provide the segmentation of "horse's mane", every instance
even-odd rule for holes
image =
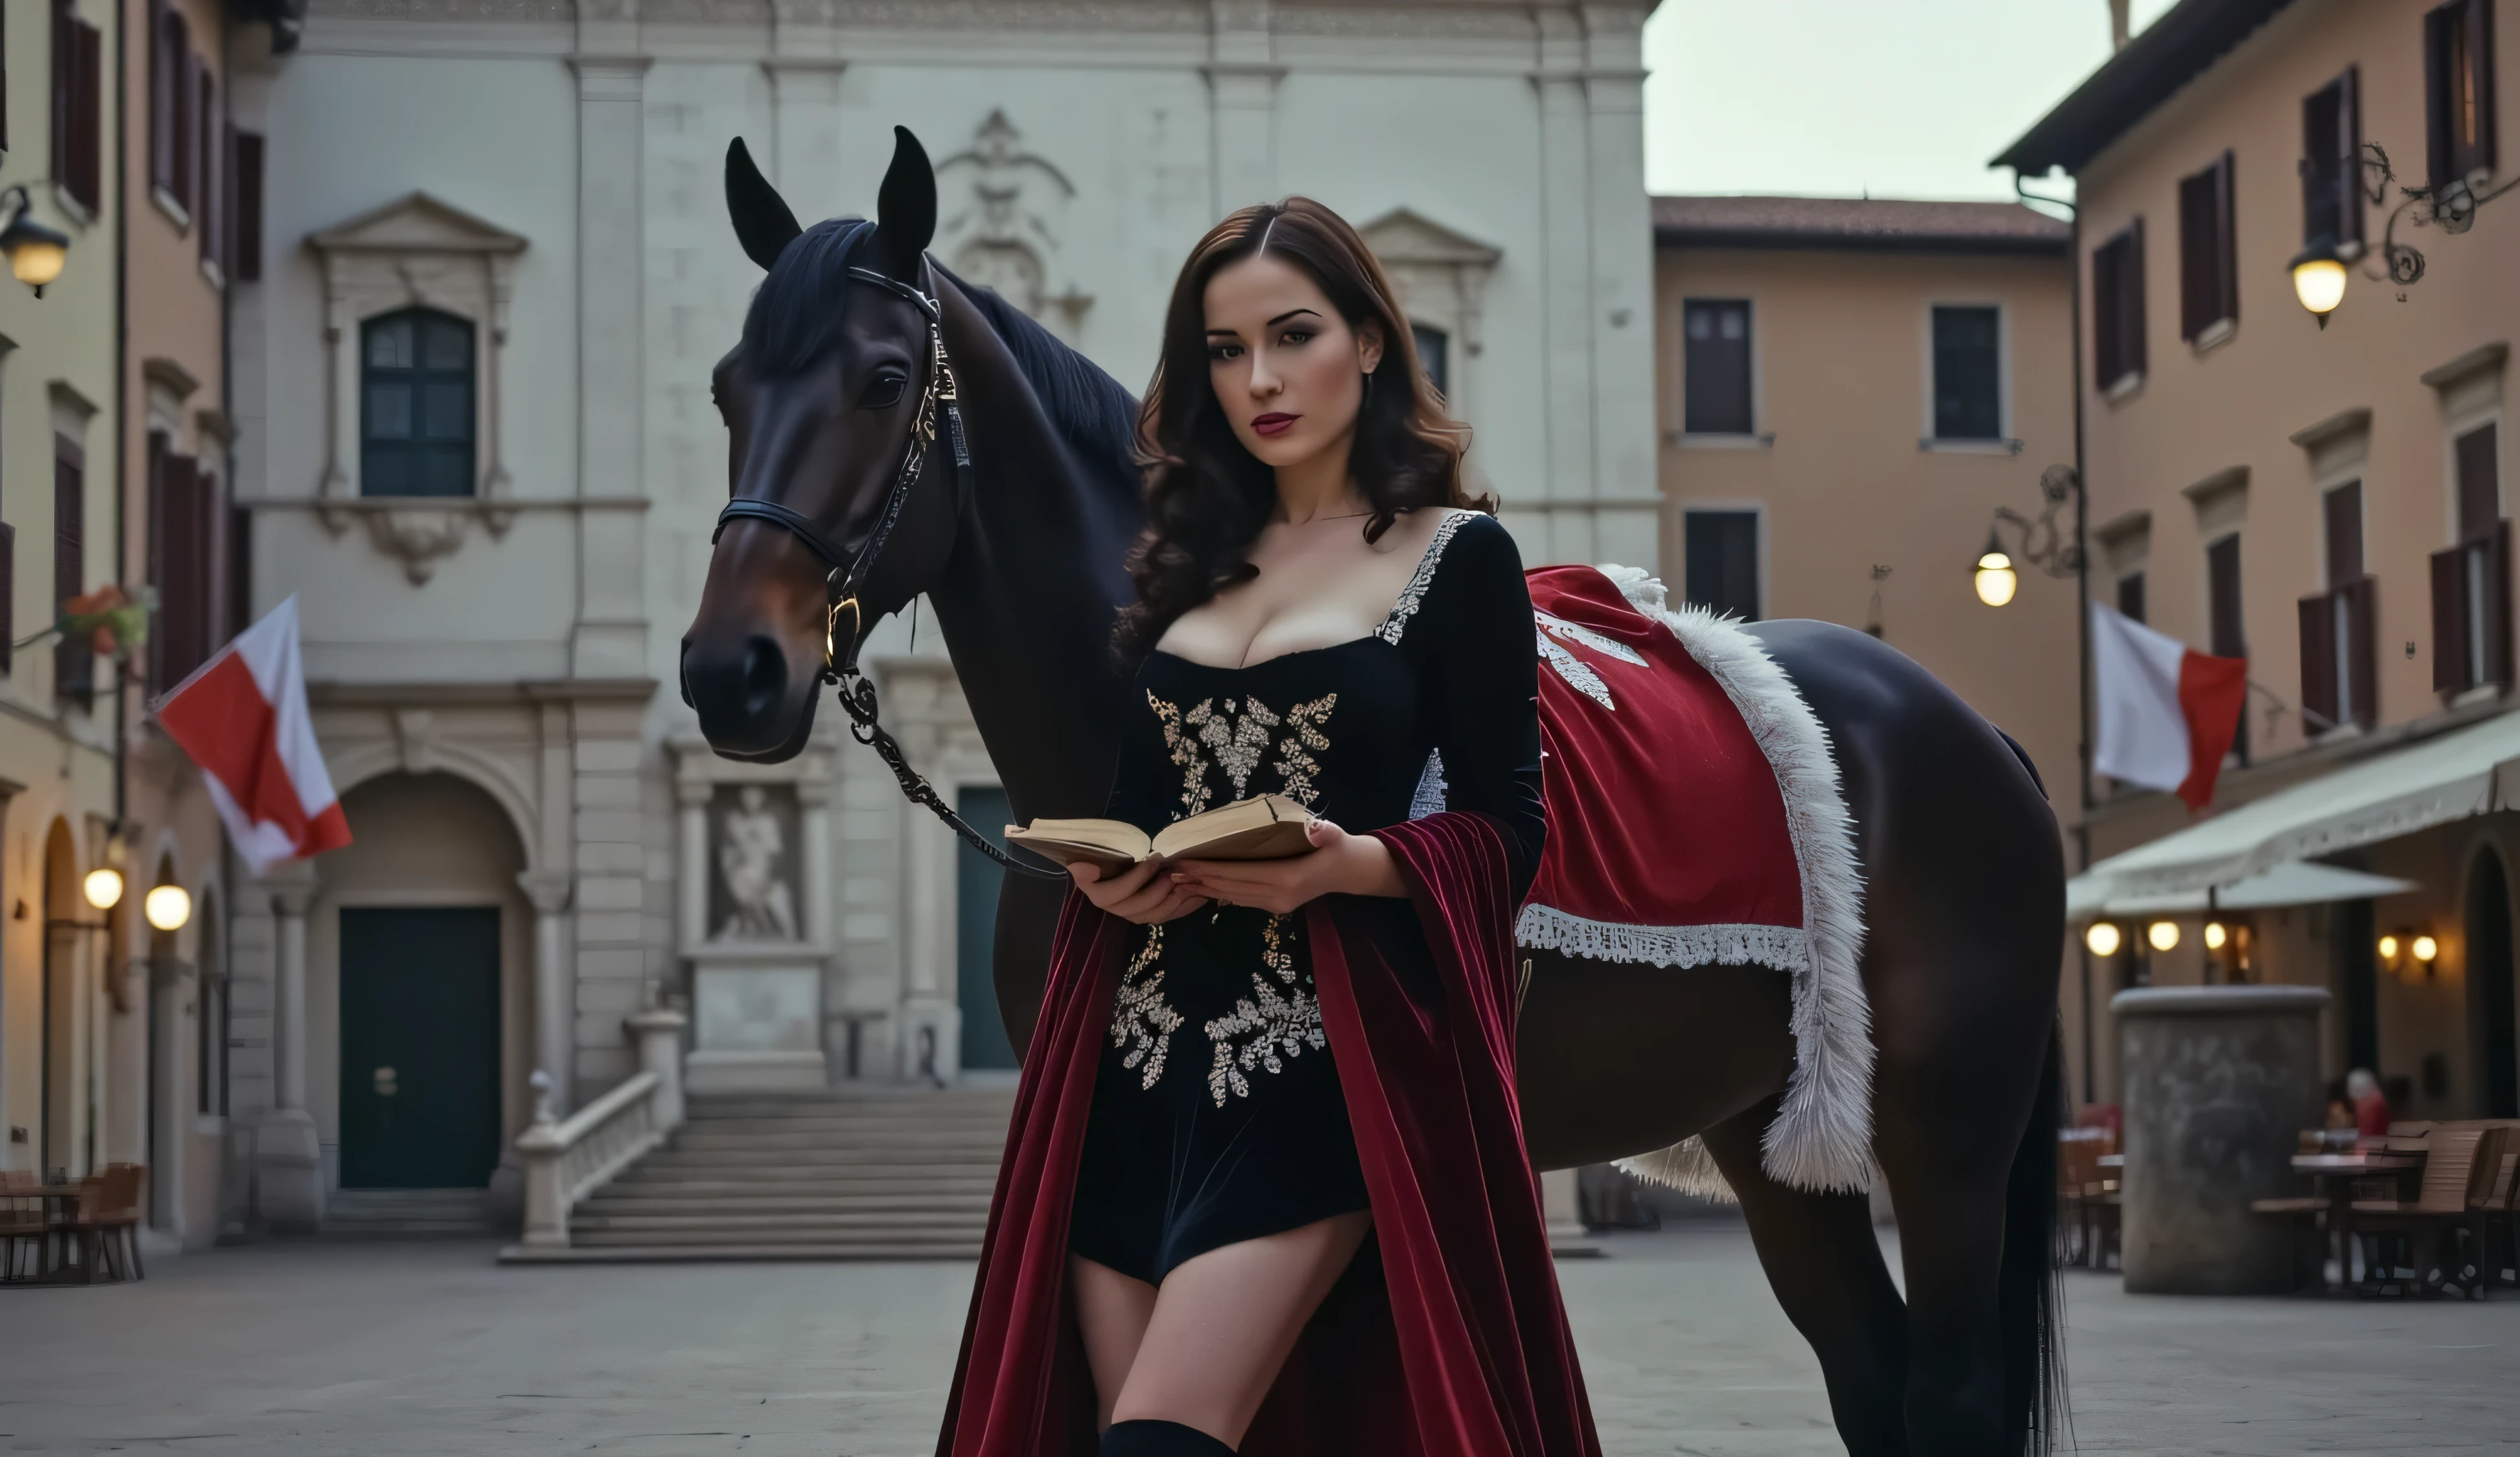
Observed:
[[[1136,453],[1138,403],[1122,385],[989,288],[968,284],[938,263],[935,271],[958,286],[1005,343],[1059,433],[1102,484],[1117,486],[1133,499],[1139,486]],[[756,293],[743,326],[744,350],[755,367],[773,375],[793,374],[829,350],[847,310],[849,253],[872,223],[848,216],[818,222],[786,247]]]

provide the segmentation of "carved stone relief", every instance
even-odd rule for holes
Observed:
[[[708,811],[711,863],[708,921],[712,942],[741,941],[795,942],[804,939],[800,918],[799,872],[799,812],[792,787],[750,784],[717,788]]]
[[[980,125],[970,148],[944,159],[936,168],[942,215],[935,250],[963,279],[992,288],[1058,336],[1071,341],[1093,299],[1074,286],[1060,260],[1065,215],[1077,189],[1056,165],[1024,149],[1021,133],[999,109]]]

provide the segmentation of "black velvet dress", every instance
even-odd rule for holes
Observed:
[[[1385,622],[1371,636],[1229,670],[1154,652],[1135,683],[1144,707],[1124,727],[1109,815],[1152,832],[1192,813],[1264,792],[1282,794],[1356,834],[1438,809],[1476,810],[1499,819],[1515,842],[1516,894],[1530,883],[1544,835],[1532,614],[1512,537],[1490,517],[1462,511],[1443,522]],[[1275,916],[1247,907],[1212,907],[1138,933],[1116,998],[1082,1150],[1069,1247],[1073,1252],[1151,1284],[1203,1252],[1371,1207],[1314,989],[1301,914]],[[1376,939],[1432,962],[1408,899],[1367,900]]]

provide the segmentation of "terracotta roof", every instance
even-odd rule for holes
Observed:
[[[2184,0],[2150,23],[1994,160],[1993,165],[2013,167],[2024,176],[2044,176],[2054,166],[2079,174],[2096,156],[2292,2],[2288,0]]]
[[[1650,200],[1656,243],[1665,247],[1723,247],[1838,249],[1945,252],[2064,252],[2070,248],[2070,225],[2017,203],[1783,197],[1668,196]]]

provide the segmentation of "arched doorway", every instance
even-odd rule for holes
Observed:
[[[2512,913],[2506,873],[2501,857],[2490,848],[2475,858],[2467,888],[2465,936],[2470,1024],[2475,1029],[2476,1059],[2483,1116],[2491,1117],[2520,1117],[2520,1026],[2515,1026]]]
[[[310,1049],[310,1085],[331,1084],[330,1117],[338,1150],[338,1186],[343,1190],[482,1188],[499,1165],[523,1075],[510,1046],[531,1018],[518,1000],[529,966],[532,915],[517,882],[523,865],[521,842],[506,813],[484,790],[454,775],[394,773],[359,784],[342,797],[354,842],[318,862],[324,888],[308,923],[310,1027],[330,1026],[331,1046]]]

